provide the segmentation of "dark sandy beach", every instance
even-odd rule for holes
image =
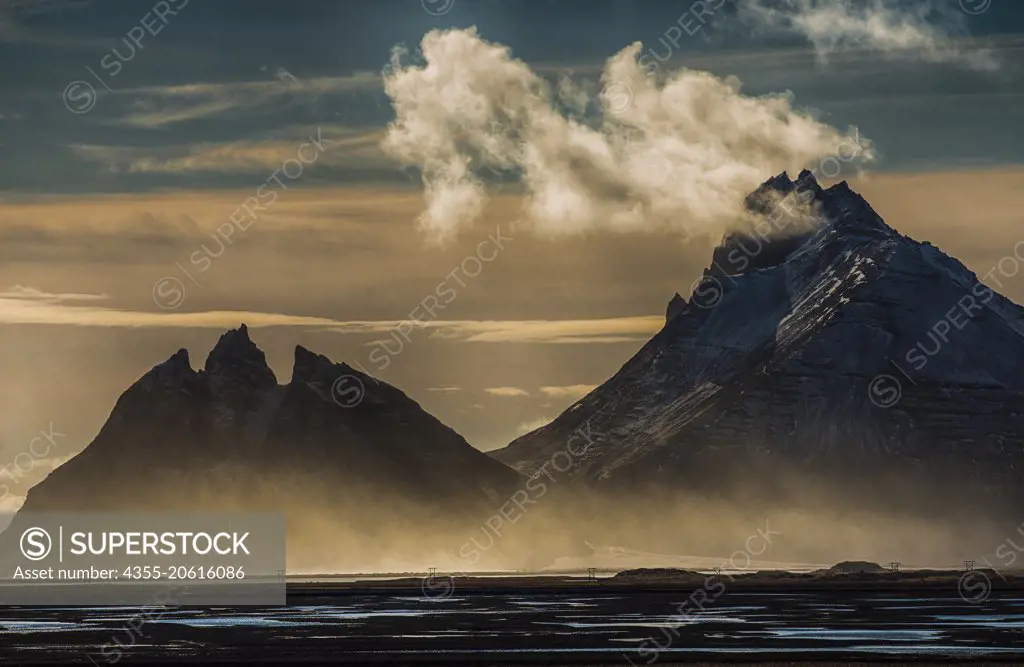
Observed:
[[[973,581],[991,583],[983,597],[965,599],[962,572],[831,576],[768,574],[737,576],[663,573],[589,581],[579,577],[406,578],[400,580],[289,584],[287,608],[0,608],[0,662],[19,664],[165,664],[175,661],[202,664],[276,663],[331,664],[487,665],[796,664],[1019,664],[1024,658],[1024,586],[1016,576],[1004,579],[993,573],[972,573]]]

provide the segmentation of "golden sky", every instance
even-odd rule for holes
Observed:
[[[134,5],[28,0],[0,9],[0,45],[19,65],[0,85],[0,461],[10,461],[49,423],[67,436],[53,460],[72,455],[93,439],[121,392],[154,365],[186,346],[197,368],[222,331],[246,321],[281,382],[289,381],[294,344],[361,367],[402,389],[481,449],[493,449],[557,414],[611,375],[662,325],[666,304],[676,291],[688,296],[722,230],[693,222],[732,210],[769,164],[804,163],[854,136],[866,138],[876,158],[851,182],[896,230],[940,246],[983,276],[1015,250],[1024,202],[1024,138],[1018,129],[1024,89],[1024,17],[1016,3],[996,3],[983,15],[943,10],[933,22],[894,9],[837,17],[828,2],[787,26],[746,23],[737,3],[725,3],[692,34],[679,34],[680,9],[636,0],[588,4],[584,21],[574,3],[532,3],[529,12],[498,2],[459,2],[443,17],[424,12],[422,3],[312,3],[277,13],[234,0],[192,4],[115,70],[103,64],[142,12]],[[489,157],[500,174],[534,187],[534,221],[525,224],[523,188],[491,179],[489,201],[458,170],[469,154]],[[616,79],[629,104],[618,119],[639,132],[627,142],[617,122],[580,118],[605,103],[601,74]],[[303,172],[267,194],[264,186],[289,162]],[[453,235],[440,246],[416,224],[426,218]],[[1001,293],[1024,302],[1024,279],[1003,279]],[[494,131],[496,107],[524,114]],[[395,46],[405,44],[412,67],[389,62]],[[689,226],[708,232],[684,241],[679,228]],[[41,461],[25,483],[46,472]],[[649,81],[637,68],[655,64]]]
[[[710,259],[710,240],[696,239],[686,245],[669,231],[589,234],[549,238],[519,223],[521,201],[517,193],[498,193],[481,219],[447,246],[431,245],[413,226],[423,204],[418,189],[401,186],[294,189],[230,242],[202,273],[189,259],[199,248],[219,249],[211,236],[249,194],[244,190],[24,198],[0,205],[0,369],[0,399],[8,409],[1,435],[11,448],[51,421],[68,433],[68,448],[81,448],[93,437],[120,393],[143,373],[181,347],[188,347],[197,368],[222,330],[246,321],[282,383],[289,379],[295,343],[365,369],[404,390],[482,450],[501,446],[530,426],[551,418],[615,372],[661,325],[668,300],[676,290],[686,295]],[[1017,213],[1024,209],[1024,169],[871,175],[851,182],[892,226],[918,240],[928,240],[961,259],[983,278],[1024,238]],[[154,302],[154,283],[165,277],[180,278],[184,299],[172,310]],[[1024,282],[996,273],[994,287],[1019,302],[1024,301]],[[455,293],[432,318],[421,306],[443,284]],[[381,339],[403,348],[381,369]],[[408,342],[392,334],[411,318],[424,324],[405,329]],[[499,233],[503,249],[490,245]]]

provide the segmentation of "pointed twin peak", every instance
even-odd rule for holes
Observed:
[[[803,191],[808,191],[812,192],[817,196],[822,192],[822,188],[818,183],[813,173],[805,169],[800,172],[797,179],[793,182],[794,186],[794,190]]]
[[[271,387],[277,385],[276,377],[267,363],[264,352],[250,339],[247,327],[244,323],[238,329],[230,330],[223,334],[208,356],[205,365],[205,372],[210,375],[241,380],[249,385],[259,387]]]
[[[180,349],[167,360],[151,369],[140,381],[150,390],[155,386],[172,386],[180,388],[198,379],[203,375],[214,381],[217,387],[242,386],[258,389],[269,389],[277,386],[276,376],[268,364],[264,352],[251,340],[246,324],[241,324],[239,328],[230,330],[222,334],[206,359],[204,370],[200,373],[192,369],[187,349]],[[326,356],[314,352],[298,344],[295,348],[291,383],[310,383],[314,378],[335,377],[338,373],[354,375],[362,380],[373,379],[344,363],[336,364]]]
[[[751,269],[760,269],[778,266],[809,239],[823,224],[810,207],[812,202],[821,200],[824,192],[811,172],[803,169],[794,182],[785,171],[767,180],[746,198],[745,203],[748,210],[767,217],[769,225],[760,220],[747,228],[738,228],[727,233],[714,252],[709,272],[713,275],[735,275],[744,273]]]
[[[746,198],[745,205],[752,211],[769,214],[778,202],[780,195],[788,195],[797,194],[807,201],[819,199],[823,191],[812,172],[805,169],[798,176],[796,180],[791,180],[787,172],[783,172],[767,180]]]
[[[175,354],[170,357],[166,363],[173,367],[179,368],[183,370],[192,371],[188,350],[184,348],[180,348]]]
[[[799,195],[802,202],[807,204],[814,202],[818,205],[822,223],[832,223],[839,232],[845,235],[896,236],[897,232],[887,225],[864,198],[852,189],[846,179],[824,189],[820,186],[812,173],[805,168],[794,182],[785,171],[769,179],[746,198],[747,209],[764,214],[772,213],[779,204],[779,196]]]
[[[765,269],[781,265],[818,233],[825,229],[833,230],[840,241],[857,243],[858,239],[899,236],[897,232],[887,225],[865,200],[844,181],[825,189],[820,186],[812,172],[805,169],[793,181],[786,171],[768,179],[745,199],[747,209],[756,214],[751,228],[739,228],[728,231],[713,252],[711,264],[704,275],[721,276],[737,276],[753,270]],[[688,301],[677,293],[669,302],[666,313],[666,323],[688,307]]]
[[[301,345],[296,345],[294,353],[294,363],[291,383],[306,382],[311,381],[322,369],[333,367],[333,362],[327,357],[311,351]]]
[[[805,169],[800,172],[795,180],[790,180],[787,172],[783,172],[767,181],[764,185],[772,187],[780,191],[788,193],[799,190],[819,193],[823,190],[818,183],[814,174],[809,170]]]
[[[155,366],[140,379],[137,384],[149,390],[159,386],[174,386],[181,387],[196,379],[197,373],[191,367],[188,350],[181,348],[165,361]]]
[[[210,365],[217,364],[226,359],[239,355],[247,355],[254,350],[263,354],[249,336],[249,327],[243,324],[237,329],[229,329],[221,334],[206,360],[207,371],[214,372]]]
[[[238,329],[229,330],[222,335],[207,357],[205,368],[209,373],[216,373],[224,365],[237,358],[260,358],[265,360],[263,352],[256,346],[249,336],[247,326],[243,322]]]

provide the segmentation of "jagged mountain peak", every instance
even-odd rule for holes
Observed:
[[[182,347],[165,361],[155,366],[138,381],[137,385],[149,390],[159,386],[168,386],[181,385],[195,378],[198,374],[191,366],[188,350]]]
[[[296,345],[294,352],[294,359],[292,375],[292,383],[304,382],[308,382],[324,369],[333,368],[334,362],[324,355],[316,353],[308,349],[301,345]]]
[[[398,388],[357,369],[345,362],[336,362],[326,356],[310,350],[301,345],[296,345],[294,352],[294,362],[290,386],[306,391],[300,384],[312,389],[322,396],[330,394],[330,400],[337,401],[344,406],[348,404],[383,405],[406,408],[411,405],[419,409],[419,405]]]
[[[810,171],[803,170],[794,182],[785,171],[766,181],[746,198],[746,207],[757,215],[750,228],[733,230],[727,233],[713,253],[711,265],[705,272],[714,276],[737,275],[752,269],[761,269],[779,266],[814,239],[831,242],[814,244],[810,251],[836,251],[836,242],[848,246],[870,239],[879,240],[900,238],[900,234],[887,224],[861,195],[852,189],[846,180],[823,189]]]
[[[1024,465],[1019,415],[1024,407],[1024,311],[979,282],[974,274],[939,250],[899,234],[845,180],[815,193],[812,211],[820,224],[788,240],[748,233],[726,236],[689,300],[673,296],[665,327],[611,378],[545,427],[523,436],[491,455],[529,475],[543,465],[573,431],[587,423],[610,435],[590,450],[573,474],[595,484],[659,479],[668,486],[699,481],[692,471],[735,465],[740,474],[768,460],[813,471],[858,467],[867,475],[875,466],[906,465],[910,470],[937,475],[982,461],[992,474]],[[796,185],[785,172],[768,180],[762,187],[792,192]],[[1007,479],[988,485],[1009,494]],[[801,174],[797,180],[814,187],[813,174]],[[878,397],[882,385],[897,398]]]
[[[821,186],[812,172],[804,168],[794,181],[785,171],[767,180],[746,197],[746,204],[748,209],[766,214],[772,213],[779,201],[778,195],[801,195],[801,199],[808,204],[813,202],[828,203],[835,207],[845,201],[847,208],[871,211],[873,217],[877,217],[870,205],[844,179],[827,188]],[[828,221],[822,218],[823,223]]]
[[[822,191],[819,197],[823,219],[841,236],[853,238],[870,238],[881,239],[902,237],[899,233],[885,222],[864,197],[851,188],[848,182],[844,180]]]
[[[188,350],[185,348],[181,348],[173,354],[165,363],[177,367],[182,367],[188,371],[192,371],[190,359]]]
[[[791,179],[788,172],[784,171],[764,181],[760,186],[746,197],[746,207],[755,211],[770,212],[778,199],[778,195],[789,195],[795,192],[806,192],[816,199],[823,191],[813,173],[805,169],[799,173],[795,181]]]
[[[688,306],[687,300],[681,296],[677,291],[668,303],[666,314],[666,322],[670,321],[678,314],[685,311]]]
[[[795,182],[796,187],[804,186],[810,188],[816,188],[821,189],[814,174],[809,170],[803,169],[799,174]]]
[[[266,360],[265,354],[249,337],[247,326],[243,323],[239,328],[230,330],[224,333],[209,354],[204,369],[207,374],[242,380],[248,384],[259,387],[269,387],[277,385],[276,377]]]
[[[779,174],[768,179],[755,191],[766,189],[770,188],[784,193],[788,193],[798,190],[808,190],[816,193],[823,191],[815,176],[809,169],[802,169],[795,180],[790,178],[788,172],[784,171]]]
[[[122,394],[108,419],[89,446],[30,491],[16,521],[27,521],[32,512],[81,510],[276,511],[288,513],[289,553],[319,552],[310,561],[321,564],[338,555],[336,543],[323,540],[323,527],[333,523],[347,530],[360,525],[367,535],[380,535],[381,514],[367,515],[366,507],[384,506],[401,527],[395,529],[406,545],[419,544],[409,531],[422,530],[421,539],[429,538],[438,524],[420,520],[426,511],[458,521],[467,534],[494,510],[488,489],[507,499],[521,484],[519,475],[476,449],[399,390],[300,346],[295,347],[295,377],[289,386],[274,385],[262,351],[252,342],[244,325],[221,335],[202,372],[191,369],[187,350],[181,349]],[[394,557],[395,542],[380,542],[381,557]]]

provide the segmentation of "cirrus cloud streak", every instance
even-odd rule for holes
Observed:
[[[919,0],[897,4],[883,0],[745,0],[740,6],[740,17],[749,25],[757,26],[769,32],[780,31],[800,34],[813,44],[820,61],[826,62],[831,54],[854,49],[865,49],[881,53],[894,58],[915,59],[936,63],[949,63],[968,69],[980,71],[993,71],[999,68],[999,63],[990,48],[966,45],[957,33],[965,33],[962,14],[954,8],[927,0]]]
[[[217,310],[194,312],[149,312],[94,305],[76,305],[68,302],[90,302],[110,299],[108,295],[53,293],[19,285],[0,292],[0,323],[134,328],[232,328],[243,322],[252,327],[295,326],[348,335],[377,335],[391,332],[409,321],[397,320],[346,320],[268,312]],[[614,318],[573,320],[436,320],[418,323],[435,339],[481,343],[605,343],[642,342],[665,324],[662,315]]]

